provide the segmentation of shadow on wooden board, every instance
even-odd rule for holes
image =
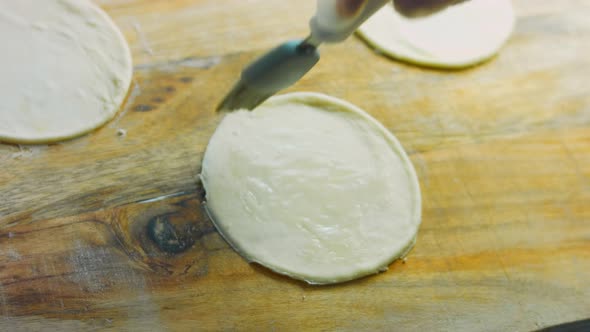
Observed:
[[[575,332],[590,331],[590,319],[581,320],[563,324],[552,326],[537,331],[539,332]]]

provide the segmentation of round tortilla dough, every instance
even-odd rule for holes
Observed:
[[[463,3],[452,6],[436,14],[422,18],[411,19],[403,17],[390,6],[385,6],[363,24],[357,31],[361,38],[381,52],[396,59],[424,66],[446,68],[460,68],[470,66],[485,61],[496,54],[512,33],[515,21],[515,16],[511,0],[470,0]]]
[[[201,177],[206,193],[206,207],[218,230],[231,245],[249,261],[261,264],[279,273],[314,284],[337,283],[384,271],[392,261],[405,255],[413,246],[421,219],[421,199],[418,180],[411,162],[396,138],[379,123],[354,105],[328,96],[311,93],[296,93],[271,98],[252,112],[242,111],[228,114],[219,126],[210,141],[203,160]]]
[[[0,140],[17,143],[43,143],[71,138],[88,132],[104,124],[115,115],[124,101],[132,79],[132,64],[130,51],[124,37],[106,13],[87,0],[0,0],[0,38],[3,44],[0,56]]]

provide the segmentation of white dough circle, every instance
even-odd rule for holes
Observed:
[[[132,64],[130,51],[122,34],[105,12],[87,0],[0,0],[0,38],[2,45],[0,58],[0,141],[19,143],[43,143],[71,138],[88,132],[102,125],[115,116],[126,97],[132,78]]]
[[[324,95],[312,93],[294,93],[271,98],[252,112],[240,111],[226,115],[209,142],[203,161],[201,177],[206,193],[207,210],[218,230],[231,245],[249,261],[261,264],[279,273],[314,284],[326,284],[346,281],[386,270],[390,263],[406,254],[414,244],[421,219],[421,199],[418,180],[411,162],[398,141],[389,131],[363,111],[352,104]]]
[[[386,6],[381,9],[365,22],[357,31],[361,38],[381,52],[396,59],[420,65],[445,68],[460,68],[470,66],[484,61],[495,55],[510,36],[514,26],[515,16],[511,0],[471,0],[452,6],[438,13],[422,18],[406,18],[397,13],[391,6]]]

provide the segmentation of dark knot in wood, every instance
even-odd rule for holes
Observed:
[[[195,232],[195,227],[189,224],[181,225],[179,227],[172,224],[169,219],[169,215],[159,215],[150,220],[147,226],[148,235],[151,239],[161,251],[175,254],[183,252],[193,246],[195,242],[195,236],[200,237],[199,231]]]

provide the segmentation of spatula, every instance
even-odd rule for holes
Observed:
[[[279,91],[293,85],[302,77],[319,61],[320,57],[318,46],[323,43],[334,43],[343,41],[349,36],[367,19],[390,0],[317,0],[317,12],[310,22],[311,33],[306,39],[288,41],[273,49],[256,60],[244,69],[239,80],[218,106],[217,111],[232,111],[242,109],[251,110]]]

